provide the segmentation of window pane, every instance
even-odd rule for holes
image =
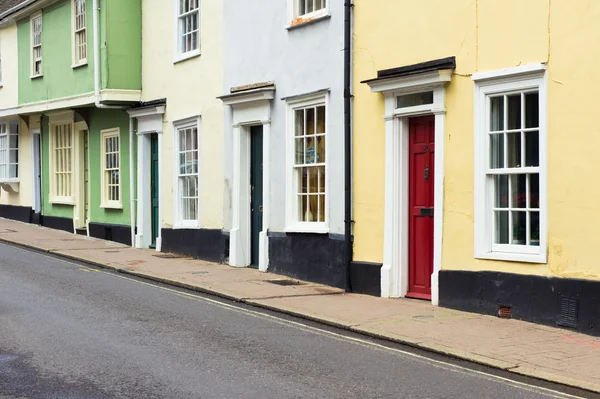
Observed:
[[[324,163],[325,161],[325,136],[320,136],[322,137],[317,137],[317,162],[320,163]]]
[[[296,164],[304,164],[304,138],[297,138],[299,139],[295,139],[296,144],[295,149],[295,160]]]
[[[509,204],[508,203],[508,175],[500,175],[498,176],[494,176],[495,198],[495,208],[507,208]]]
[[[295,122],[296,120],[295,127],[295,134],[296,136],[300,136],[304,134],[304,110],[296,110],[295,113]]]
[[[326,129],[325,122],[325,108],[324,106],[320,106],[318,107],[317,108],[317,129],[316,133],[325,133]]]
[[[433,91],[429,91],[427,92],[417,93],[399,96],[397,98],[397,108],[401,108],[421,105],[428,104],[433,104]]]
[[[9,166],[9,178],[18,178],[18,165],[13,164]]]
[[[512,195],[511,208],[526,208],[527,203],[526,180],[526,175],[522,174],[517,175],[510,175],[511,189]]]
[[[530,245],[535,246],[539,246],[539,237],[540,223],[539,212],[530,212]]]
[[[509,211],[495,211],[495,243],[500,244],[508,244],[509,238],[508,230],[509,218]]]
[[[309,135],[313,135],[315,132],[315,109],[313,108],[310,108],[306,109],[306,134]]]
[[[325,194],[326,182],[325,167],[320,167],[318,168],[319,178],[319,192],[323,194],[324,192]]]
[[[490,113],[491,113],[490,118],[490,131],[500,131],[504,130],[504,97],[493,97],[489,99],[491,108]]]
[[[529,93],[525,94],[525,128],[534,128],[539,127],[539,92]]]
[[[504,134],[490,134],[490,168],[495,169],[504,167]]]
[[[513,233],[512,244],[515,245],[526,245],[526,226],[527,212],[523,211],[512,211],[512,235]]]
[[[320,195],[319,198],[319,216],[318,221],[323,222],[325,221],[325,195]]]
[[[299,1],[299,15],[307,14],[306,13],[306,6],[305,1],[308,1],[306,0],[296,0]]]
[[[507,133],[507,163],[508,163],[507,167],[512,168],[521,166],[521,132],[517,133]]]
[[[308,168],[299,168],[298,171],[300,175],[298,181],[299,185],[298,189],[298,193],[302,194],[306,194],[308,191],[308,184],[307,186],[308,178]]]
[[[314,145],[315,141],[316,140],[312,137],[308,137],[306,140],[306,156],[305,163],[308,164],[312,164],[316,162],[316,150]]]
[[[530,181],[529,183],[530,187],[530,202],[529,207],[532,208],[539,208],[539,174],[532,174],[528,176]]]
[[[521,129],[521,93],[513,95],[507,96],[508,108],[508,129]]]
[[[525,156],[526,166],[539,166],[539,132],[535,131],[536,132],[525,132]]]
[[[179,132],[179,151],[185,151],[185,137],[186,139],[185,129],[180,129]]]
[[[298,220],[303,221],[309,221],[308,218],[309,215],[308,210],[308,196],[306,195],[300,195],[299,197],[298,195],[299,205],[298,207],[299,211]]]

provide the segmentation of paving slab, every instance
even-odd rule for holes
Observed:
[[[425,301],[406,299],[388,299],[356,294],[348,294],[339,289],[318,284],[300,281],[248,268],[240,268],[147,250],[140,250],[116,243],[68,233],[0,218],[0,242],[15,244],[157,281],[219,296],[342,328],[375,337],[414,346],[438,353],[483,364],[515,373],[589,390],[600,393],[600,338],[580,334],[569,330],[436,307]]]

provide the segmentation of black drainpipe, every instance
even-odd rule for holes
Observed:
[[[352,130],[351,107],[352,94],[351,93],[351,77],[352,67],[351,60],[352,10],[353,7],[352,0],[347,0],[344,4],[345,9],[344,30],[344,124],[345,158],[344,156],[345,168],[344,203],[345,203],[344,220],[345,225],[344,244],[344,252],[343,259],[345,271],[345,288],[346,292],[351,292],[350,266],[352,259],[352,226],[353,222],[352,217]]]

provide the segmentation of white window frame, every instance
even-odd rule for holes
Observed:
[[[30,17],[30,63],[31,79],[39,78],[43,76],[42,48],[43,36],[42,34],[43,30],[43,22],[42,13],[41,11],[34,14]],[[39,44],[35,44],[35,21],[39,19],[40,25],[40,40]],[[41,62],[40,63],[40,70],[36,73],[35,66],[37,61]],[[40,53],[39,58],[36,58],[35,53],[38,47]]]
[[[122,200],[122,188],[123,182],[122,167],[122,142],[120,134],[120,128],[115,128],[100,130],[101,142],[101,203],[100,208],[123,209]],[[118,201],[108,199],[109,192],[108,191],[107,171],[106,156],[106,139],[118,137],[118,161],[119,165],[117,169],[119,174],[118,193],[119,198]]]
[[[82,66],[87,65],[88,61],[88,42],[87,15],[87,0],[71,0],[71,20],[72,30],[71,34],[72,48],[72,68],[76,68]],[[86,6],[84,18],[85,23],[85,27],[78,30],[76,26],[76,5],[78,1],[82,1]],[[78,32],[84,32],[85,40],[85,48],[86,56],[82,58],[79,57],[79,51],[77,43],[77,36]]]
[[[475,237],[474,258],[535,263],[547,263],[547,257],[547,144],[547,77],[545,64],[532,64],[490,72],[475,73],[472,78],[475,83],[475,125],[474,136],[475,146],[474,189],[475,211]],[[539,201],[540,223],[539,246],[534,246],[503,244],[493,244],[493,217],[491,209],[493,198],[493,181],[488,178],[489,164],[489,136],[488,132],[489,96],[532,89],[537,89],[539,93],[539,167],[533,168],[539,171]],[[529,168],[521,168],[525,172]]]
[[[202,28],[201,19],[201,15],[202,0],[198,0],[198,9],[185,14],[189,15],[193,13],[197,13],[198,24],[198,28],[197,32],[198,36],[198,48],[185,52],[182,51],[182,24],[181,19],[184,15],[180,13],[180,0],[174,0],[174,63],[186,60],[201,55],[201,34]]]
[[[173,122],[174,152],[173,188],[174,198],[174,210],[175,220],[174,229],[189,228],[200,228],[200,172],[201,168],[200,149],[201,145],[200,140],[200,118],[195,116]],[[197,186],[198,192],[198,196],[196,200],[196,210],[197,214],[196,220],[183,220],[183,214],[181,196],[181,190],[179,182],[180,175],[179,171],[180,166],[179,153],[179,129],[196,128],[198,148],[198,166],[197,177],[198,181]]]
[[[329,221],[330,207],[330,162],[329,149],[331,138],[330,133],[329,110],[329,93],[318,93],[314,95],[291,99],[287,101],[287,120],[286,139],[287,145],[286,168],[286,232],[315,233],[320,233],[324,234],[329,233],[330,229]],[[311,222],[299,221],[297,216],[299,206],[297,197],[298,183],[298,178],[295,165],[295,111],[298,110],[318,106],[325,106],[325,198],[324,204],[325,208],[325,220],[322,222]]]
[[[309,1],[307,0],[288,0],[289,19],[291,22],[287,28],[289,29],[295,26],[299,26],[309,22],[314,22],[318,20],[330,17],[330,4],[332,0],[320,0],[322,1],[326,1],[325,7],[313,12],[302,14],[300,14],[300,1]]]
[[[49,127],[49,169],[50,203],[56,204],[75,205],[75,195],[76,191],[75,182],[76,165],[75,158],[75,127],[72,113],[66,113],[66,119],[60,119],[60,115],[56,120],[51,120]],[[70,127],[70,172],[70,195],[64,196],[57,195],[57,190],[55,178],[57,173],[56,169],[57,163],[56,155],[55,128],[58,126],[66,126]]]
[[[6,176],[0,175],[0,183],[19,183],[20,161],[19,163],[20,153],[19,149],[20,145],[19,128],[20,128],[19,120],[13,120],[4,120],[0,121],[0,142],[6,143],[6,148],[0,147],[0,166],[4,166],[6,172]],[[17,162],[10,163],[10,152],[15,150],[17,151]],[[10,176],[10,165],[15,163],[17,167],[16,172],[16,176]],[[16,143],[16,147],[11,148],[10,141],[10,136],[17,136]],[[16,126],[16,131],[12,128]]]

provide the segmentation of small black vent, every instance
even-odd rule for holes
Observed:
[[[510,306],[499,306],[498,311],[498,317],[502,318],[506,318],[508,319],[512,318],[512,311]]]
[[[279,280],[269,280],[266,282],[273,284],[284,286],[302,285],[304,284],[306,284],[299,281],[292,280],[286,279],[283,279]]]
[[[560,314],[557,321],[557,325],[565,327],[573,328],[577,328],[578,300],[574,298],[563,296],[561,296]]]

